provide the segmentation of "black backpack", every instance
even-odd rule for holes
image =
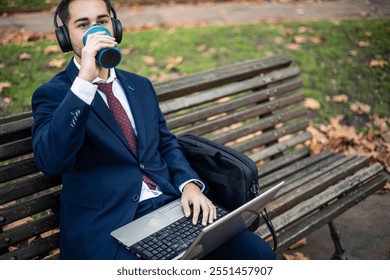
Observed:
[[[231,211],[239,207],[260,194],[260,190],[258,184],[258,174],[256,164],[247,156],[231,148],[221,145],[203,137],[194,135],[186,135],[178,137],[179,143],[185,155],[191,166],[198,174],[202,180],[209,188],[207,195],[212,201],[226,209]],[[274,246],[273,250],[275,251],[277,246],[277,240],[274,228],[271,221],[268,216],[266,209],[260,213],[258,218],[249,229],[253,231],[258,227],[261,215],[265,221],[273,237]]]

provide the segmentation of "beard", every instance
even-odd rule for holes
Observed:
[[[80,48],[80,47],[76,45],[72,42],[71,45],[72,43],[72,48],[75,55],[81,60],[81,52],[82,54],[81,50],[83,48]]]

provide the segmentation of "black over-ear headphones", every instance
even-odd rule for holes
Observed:
[[[70,38],[69,33],[64,23],[62,26],[58,26],[57,19],[58,14],[58,10],[56,10],[54,16],[54,20],[55,32],[57,39],[62,51],[64,52],[68,52],[73,50]],[[113,36],[118,44],[122,41],[122,37],[123,31],[121,23],[119,19],[117,19],[117,15],[115,9],[111,6],[111,11],[113,15],[111,19],[113,27]]]

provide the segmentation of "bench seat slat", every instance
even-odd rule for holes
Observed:
[[[279,166],[278,170],[272,170],[276,172],[271,173],[269,170],[263,171],[263,166],[258,170],[262,170],[262,173],[258,172],[259,176],[259,187],[262,189],[276,182],[281,181],[286,177],[293,175],[297,172],[309,166],[312,166],[318,162],[330,157],[333,154],[329,151],[323,151],[317,154],[310,157],[307,157],[303,159],[290,164],[288,166],[284,167]],[[269,167],[276,159],[268,162],[264,167]],[[266,171],[271,174],[265,175]]]
[[[314,211],[323,207],[332,201],[342,196],[356,188],[361,184],[379,174],[384,168],[378,164],[375,164],[366,168],[330,187],[318,194],[304,201],[280,215],[272,218],[272,222],[276,230],[280,231],[307,215],[310,215]],[[266,231],[264,224],[256,232],[260,233]],[[272,201],[269,205],[272,207]]]
[[[365,159],[360,157],[348,161],[344,161],[347,166],[348,163],[348,168],[344,170],[340,170],[339,166],[343,163],[340,160],[336,163],[320,176],[307,176],[295,184],[288,193],[277,197],[267,208],[270,216],[278,215],[286,211],[299,203],[308,199],[315,194],[318,193],[335,184],[348,175],[352,175],[355,172],[365,167],[367,163]]]
[[[306,146],[301,147],[303,148],[299,148],[289,153],[279,157],[270,161],[267,161],[259,166],[258,169],[258,173],[259,181],[263,180],[264,177],[270,173],[275,171],[280,168],[283,168],[289,165],[299,161],[309,156],[310,152],[309,148]]]
[[[318,158],[314,163],[313,161],[311,165],[307,164],[310,162],[310,158],[306,161],[302,161],[298,163],[290,168],[288,167],[286,171],[286,176],[280,171],[275,172],[275,179],[284,180],[286,181],[287,186],[276,195],[276,197],[280,196],[290,190],[301,185],[311,179],[315,178],[332,171],[335,168],[337,168],[343,164],[347,163],[353,159],[353,156],[348,157],[338,154],[332,154],[328,157],[324,158]],[[278,181],[270,181],[271,185]],[[291,174],[287,177],[287,173],[290,173],[291,168]],[[270,180],[273,177],[269,177]],[[303,167],[302,165],[307,165]]]
[[[350,192],[337,200],[337,201],[328,205],[322,209],[293,227],[285,230],[282,235],[278,237],[278,247],[276,252],[280,253],[288,249],[292,245],[308,235],[312,232],[320,228],[339,216],[361,201],[382,188],[386,185],[387,180],[383,175],[379,175],[366,182],[355,191]],[[258,233],[265,238],[269,236],[264,229],[262,233]]]
[[[328,182],[328,186],[338,181],[340,177],[347,176],[356,171],[368,165],[368,158],[364,157],[346,156],[342,156],[335,153],[332,157],[328,158],[321,162],[317,164],[300,171],[286,179],[286,187],[281,190],[274,198],[278,198],[283,195],[295,189],[299,188],[303,185],[309,182],[316,182],[318,181],[323,183]]]

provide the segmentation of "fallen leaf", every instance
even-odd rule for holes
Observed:
[[[12,103],[12,99],[8,97],[5,97],[2,99],[3,103],[7,104],[11,104]]]
[[[4,88],[9,88],[13,85],[9,82],[7,81],[3,82],[0,82],[0,94],[1,94]]]
[[[317,35],[316,36],[310,37],[309,40],[311,42],[317,44],[325,41],[325,38],[323,36]]]
[[[356,112],[354,113],[360,114],[369,113],[371,110],[371,106],[367,104],[365,104],[358,102],[354,102],[356,103],[352,103],[350,106],[351,111]]]
[[[49,68],[50,67],[55,68],[59,68],[63,67],[64,63],[65,65],[66,60],[64,59],[60,59],[58,60],[54,59],[52,60],[48,63]]]
[[[313,32],[313,28],[306,26],[302,26],[298,28],[298,32],[303,33],[308,33]]]
[[[306,42],[306,36],[302,35],[296,35],[298,36],[294,36],[294,42],[298,44],[301,44]]]
[[[287,49],[294,50],[300,50],[300,46],[297,44],[287,44],[286,47]]]
[[[372,67],[383,67],[388,64],[388,62],[383,60],[372,60],[369,62],[369,66]]]
[[[26,53],[22,53],[19,57],[19,60],[30,60],[33,56],[30,54]]]
[[[309,260],[309,258],[305,256],[301,253],[300,252],[296,252],[292,255],[291,255],[283,253],[283,258],[284,256],[285,260]]]
[[[321,107],[319,102],[316,100],[312,98],[306,98],[304,102],[304,106],[309,109],[312,110],[316,110],[320,108]]]
[[[300,240],[289,247],[290,250],[293,250],[304,246],[307,245],[307,238],[304,238]]]
[[[46,55],[48,54],[52,54],[61,53],[62,52],[60,47],[57,45],[52,45],[47,47],[46,47],[44,51],[45,56]]]
[[[370,43],[365,41],[361,41],[357,43],[357,46],[362,48],[365,47],[369,47],[370,45]]]
[[[374,33],[370,31],[366,31],[368,32],[365,32],[365,34],[367,37],[371,37],[373,34]]]
[[[390,144],[390,130],[386,132],[381,134],[382,135],[380,135],[382,139],[386,142]]]
[[[348,53],[348,55],[354,57],[358,55],[358,51],[356,50],[349,50]]]
[[[347,96],[349,95],[343,94],[339,95],[338,95],[331,98],[330,101],[335,103],[339,103],[348,102],[349,97]]]
[[[381,163],[389,173],[390,171],[390,129],[388,125],[390,122],[390,118],[381,118],[375,115],[369,117],[370,121],[366,125],[369,130],[367,134],[358,133],[354,127],[345,126],[339,123],[345,117],[341,115],[329,119],[329,125],[320,125],[317,130],[310,122],[307,131],[312,134],[312,138],[309,142],[309,148],[315,154],[323,150],[328,149],[334,152],[355,155],[361,155],[369,157],[372,161]],[[358,105],[360,109],[361,103]]]
[[[293,35],[295,32],[295,30],[291,28],[288,28],[282,27],[281,32],[282,35]]]
[[[198,52],[205,52],[207,49],[208,48],[207,45],[203,44],[199,45],[197,48]]]
[[[49,38],[53,36],[48,33],[44,33],[44,32],[40,33],[27,31],[23,29],[2,29],[4,30],[0,30],[0,45],[6,45],[4,44],[14,43],[18,44],[26,42],[34,42],[40,40],[40,39]]]
[[[156,62],[154,58],[155,57],[149,56],[143,56],[143,59],[145,63],[149,66],[152,66],[156,64]]]
[[[180,64],[183,62],[183,57],[179,56],[180,57],[167,57],[166,60],[168,64],[167,64],[166,68],[167,70],[171,70],[175,68]]]
[[[284,43],[285,41],[283,37],[275,37],[274,41],[275,39],[275,43],[280,44]]]

